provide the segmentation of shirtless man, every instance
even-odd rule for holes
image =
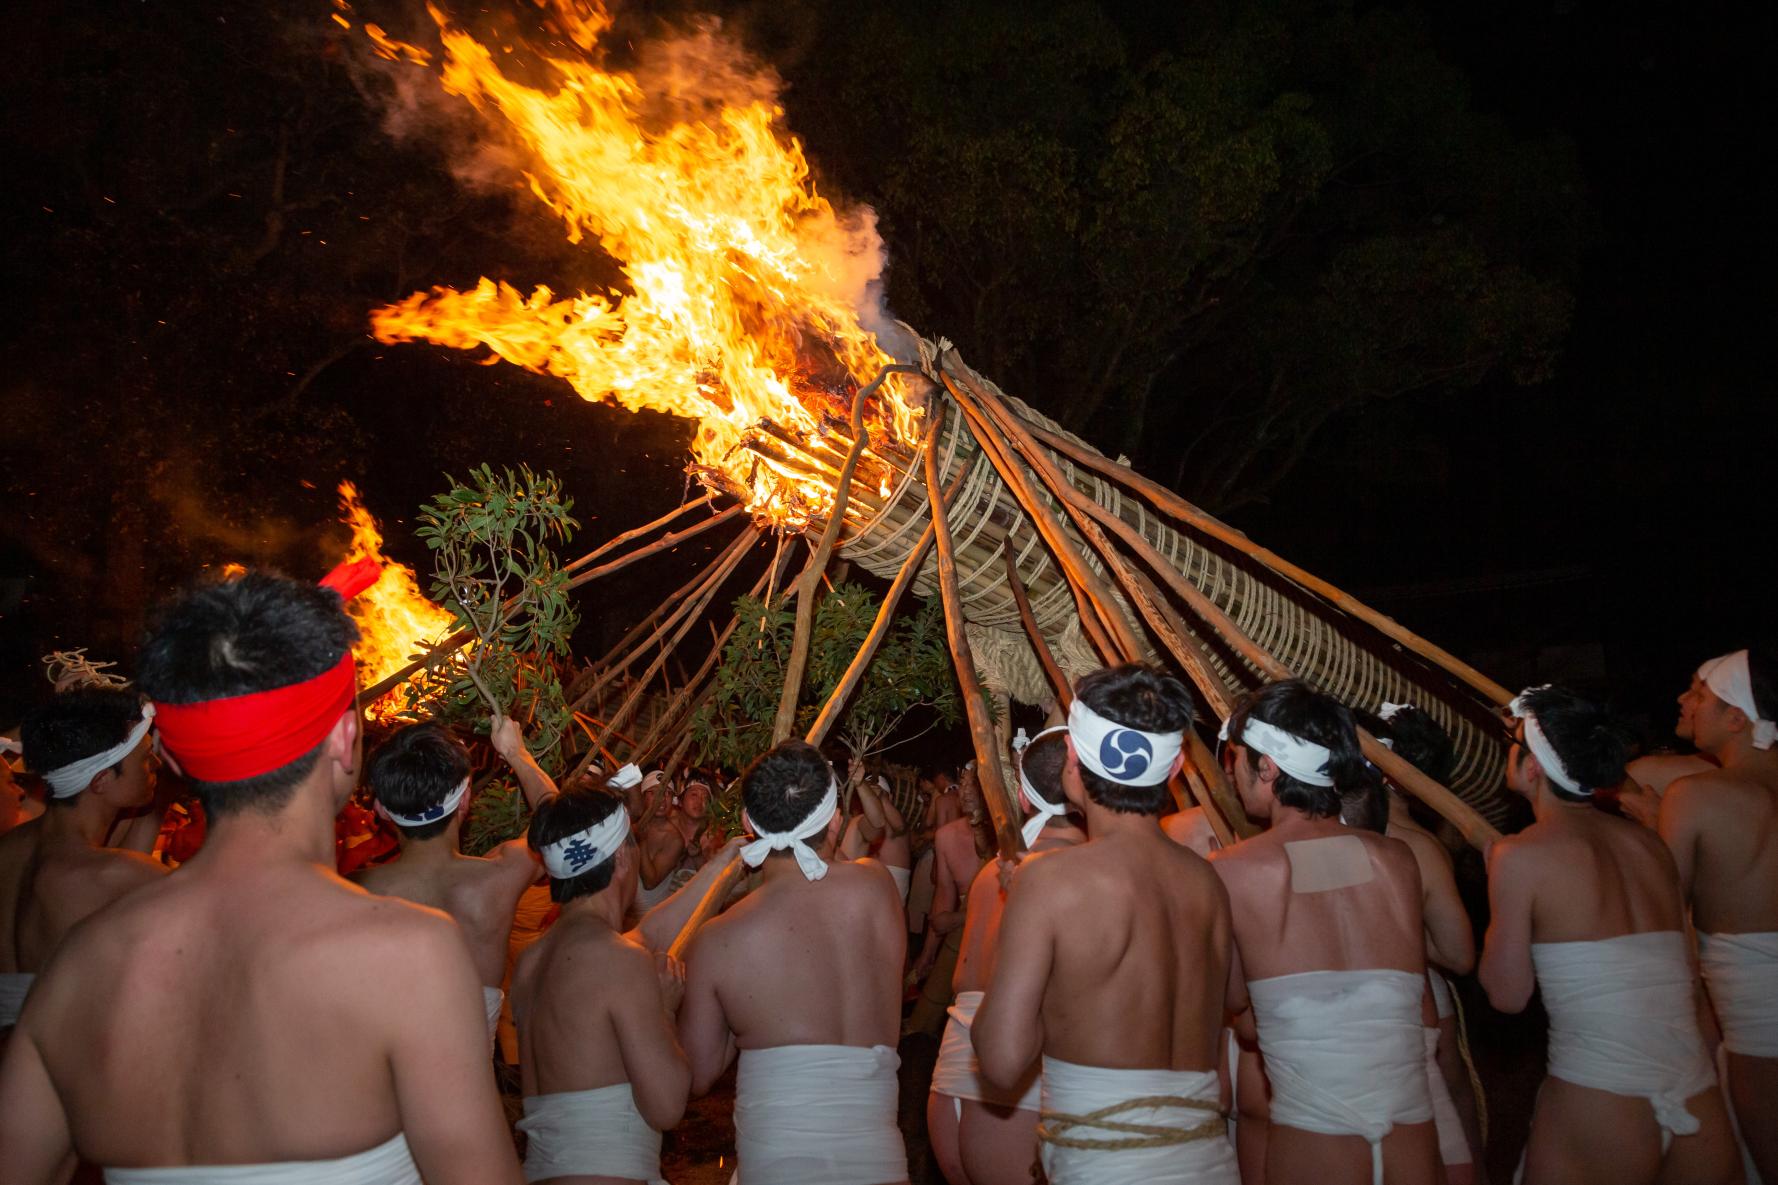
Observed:
[[[966,809],[959,788],[959,781],[951,769],[941,767],[933,770],[927,779],[932,789],[927,818],[927,826],[934,832],[964,816]],[[965,769],[966,776],[970,771]]]
[[[983,1081],[971,1040],[971,1025],[993,970],[1006,891],[1001,882],[1002,864],[985,864],[969,888],[966,920],[953,983],[955,993],[934,1071],[927,1106],[928,1133],[935,1156],[950,1185],[1028,1185],[1036,1157],[1040,1099],[1038,1067],[1034,1064],[1015,1089],[1003,1090]],[[1026,848],[1035,853],[1073,846],[1086,840],[1075,815],[1069,815],[1061,774],[1069,756],[1065,725],[1042,731],[1017,755]]]
[[[1763,1181],[1778,1182],[1778,742],[1778,661],[1760,652],[1739,651],[1703,665],[1680,700],[1679,733],[1719,766],[1672,782],[1660,806],[1659,831],[1673,853],[1698,936],[1703,973],[1724,1039],[1727,1089],[1743,1139]]]
[[[871,854],[889,870],[905,908],[912,882],[911,852],[906,823],[890,796],[887,781],[880,775],[866,775],[859,778],[856,788],[861,811],[846,824],[839,848],[840,856],[845,859],[854,859]]]
[[[190,1182],[189,1166],[206,1166],[205,1185],[258,1181],[272,1172],[313,1185],[471,1185],[518,1185],[521,1177],[488,1065],[478,977],[455,924],[440,912],[369,894],[334,873],[333,816],[351,793],[360,767],[360,723],[350,648],[357,632],[336,591],[253,571],[233,581],[203,587],[170,606],[141,653],[139,685],[154,701],[160,748],[201,794],[210,826],[203,848],[175,874],[139,888],[74,929],[39,976],[0,1066],[0,1173],[8,1185],[49,1181],[70,1149],[104,1168],[110,1185]]]
[[[23,747],[32,770],[44,778],[49,796],[44,814],[0,836],[0,987],[0,1033],[17,1021],[31,983],[65,936],[78,923],[136,887],[160,878],[167,869],[142,853],[105,846],[117,817],[151,802],[154,794],[150,730],[151,716],[138,693],[115,688],[86,688],[58,693],[23,721]]]
[[[1512,702],[1515,730],[1506,765],[1506,786],[1530,800],[1536,821],[1522,832],[1491,844],[1488,861],[1491,916],[1478,976],[1495,1009],[1520,1012],[1538,987],[1549,1016],[1549,1066],[1534,1109],[1522,1180],[1528,1185],[1647,1185],[1654,1182],[1699,1185],[1740,1181],[1740,1166],[1723,1098],[1695,1018],[1696,987],[1675,861],[1655,833],[1594,807],[1591,792],[1620,783],[1628,750],[1626,735],[1605,710],[1560,687],[1529,688]]]
[[[587,1185],[644,1185],[658,1180],[661,1133],[680,1122],[691,1076],[673,1024],[683,992],[683,969],[665,956],[651,953],[649,934],[621,929],[638,887],[638,859],[623,799],[607,790],[577,790],[546,802],[533,815],[528,839],[549,872],[551,899],[562,907],[558,921],[520,957],[513,979],[513,1003],[519,1026],[525,1116],[517,1126],[528,1135],[526,1180]],[[702,886],[735,857],[739,844],[731,844],[684,894],[702,896]],[[657,948],[671,939],[672,929],[651,935]]]
[[[670,793],[670,786],[662,782],[652,788],[653,812],[645,811],[646,822],[638,828],[641,888],[632,907],[639,916],[667,899],[694,875],[702,861],[701,839],[708,826],[709,787],[701,780],[692,780],[677,797]]]
[[[1463,1056],[1452,987],[1446,975],[1469,975],[1476,959],[1473,928],[1457,887],[1451,855],[1445,845],[1413,818],[1406,793],[1387,781],[1387,835],[1406,843],[1414,855],[1420,877],[1428,975],[1438,1021],[1430,1051],[1429,1079],[1442,1160],[1449,1185],[1468,1185],[1483,1178],[1483,1150],[1473,1090]],[[1427,712],[1411,704],[1385,704],[1371,731],[1414,767],[1441,784],[1448,784],[1456,761],[1451,739]]]
[[[377,812],[396,826],[401,850],[397,859],[356,872],[351,879],[372,892],[440,909],[457,922],[481,981],[488,1037],[491,1044],[501,1015],[509,938],[519,897],[541,875],[537,859],[522,838],[503,843],[484,857],[467,856],[458,850],[462,822],[469,810],[470,755],[462,743],[438,726],[428,723],[401,727],[371,753],[364,776],[375,796]],[[557,792],[554,783],[530,755],[516,722],[498,716],[490,729],[493,747],[513,771],[528,805],[532,811]]]
[[[912,973],[922,984],[920,996],[906,1024],[907,1031],[937,1036],[942,1032],[952,997],[952,984],[966,917],[968,888],[995,850],[995,842],[972,763],[965,771],[959,790],[966,814],[939,828],[933,839],[935,887],[925,932],[926,937]]]
[[[1246,698],[1223,727],[1234,781],[1247,814],[1267,822],[1267,831],[1218,852],[1211,863],[1230,893],[1239,959],[1253,1009],[1235,1021],[1244,1042],[1257,1042],[1273,1094],[1263,1150],[1252,1148],[1247,1124],[1237,1126],[1249,1179],[1284,1185],[1313,1180],[1320,1185],[1416,1185],[1441,1179],[1428,1083],[1425,1028],[1436,1020],[1426,984],[1421,888],[1414,856],[1404,843],[1340,823],[1341,799],[1370,780],[1349,710],[1294,680],[1267,685]]]
[[[897,1041],[905,941],[899,897],[889,873],[874,859],[831,862],[839,831],[837,788],[831,768],[814,746],[789,740],[760,757],[743,777],[747,825],[758,838],[740,849],[745,862],[762,870],[760,887],[700,930],[687,949],[685,994],[678,1030],[691,1065],[693,1093],[706,1093],[740,1053],[735,1113],[739,1185],[887,1185],[909,1180],[905,1152],[897,1123]]]
[[[1162,830],[1172,841],[1197,853],[1207,859],[1222,845],[1203,807],[1195,805],[1162,817],[1161,823]]]
[[[1165,783],[1180,767],[1192,702],[1180,681],[1155,668],[1130,664],[1081,678],[1068,717],[1069,756],[1061,773],[1066,800],[1085,817],[1088,843],[1027,857],[1015,875],[1000,923],[996,958],[971,1034],[983,1077],[1004,1089],[1019,1089],[1041,1056],[1040,1158],[1051,1185],[1140,1181],[1154,1185],[1231,1185],[1239,1179],[1220,1104],[1219,1060],[1223,1019],[1234,985],[1228,897],[1206,862],[1163,835],[1158,820],[1171,799]],[[1094,1115],[1114,1124],[1137,1124],[1168,1141],[1155,1147],[1092,1121]]]

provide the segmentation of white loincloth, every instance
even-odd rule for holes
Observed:
[[[1574,1084],[1650,1101],[1662,1132],[1663,1152],[1674,1134],[1697,1133],[1701,1123],[1685,1109],[1686,1100],[1714,1086],[1714,1069],[1696,1024],[1693,977],[1683,932],[1657,931],[1593,941],[1531,944],[1536,976],[1549,1017],[1548,1074]]]
[[[1452,1095],[1437,1060],[1440,1028],[1429,1026],[1424,1029],[1427,1073],[1433,1116],[1437,1134],[1441,1163],[1448,1166],[1473,1164],[1473,1155]]]
[[[0,1029],[16,1024],[35,975],[31,973],[0,973]]]
[[[1049,1185],[1239,1185],[1240,1177],[1235,1154],[1220,1113],[1220,1079],[1214,1070],[1115,1069],[1074,1064],[1046,1056],[1042,1062],[1041,1109],[1046,1130],[1058,1115],[1084,1116],[1134,1099],[1161,1096],[1195,1100],[1208,1105],[1206,1109],[1173,1106],[1132,1108],[1104,1116],[1108,1122],[1138,1124],[1186,1132],[1212,1121],[1218,1130],[1206,1138],[1156,1147],[1073,1148],[1047,1141],[1040,1143],[1041,1160]],[[1059,1133],[1071,1139],[1104,1140],[1112,1144],[1142,1137],[1077,1125]]]
[[[1723,1045],[1732,1053],[1748,1057],[1778,1058],[1778,932],[1709,934],[1700,932],[1698,936],[1701,968],[1723,1036]]]
[[[909,1179],[904,1143],[897,1124],[899,1056],[889,1046],[792,1045],[740,1051],[734,1116],[739,1185],[877,1185]]]
[[[563,1176],[604,1176],[647,1181],[655,1185],[666,1185],[660,1178],[661,1133],[650,1127],[634,1105],[632,1088],[627,1082],[596,1089],[525,1097],[524,1116],[515,1126],[529,1137],[523,1175],[528,1182]]]
[[[895,883],[904,907],[907,905],[912,879],[912,869],[890,865],[885,865]]]
[[[1437,1018],[1442,1021],[1455,1015],[1455,1006],[1453,998],[1453,987],[1443,974],[1434,968],[1428,967],[1427,976],[1434,1002]]]
[[[1264,1062],[1273,1093],[1270,1122],[1322,1134],[1362,1136],[1371,1146],[1373,1182],[1383,1182],[1382,1141],[1395,1125],[1425,1123],[1433,1118],[1421,1015],[1426,981],[1416,973],[1383,969],[1316,971],[1251,981],[1248,986]]]
[[[483,985],[482,989],[490,1052],[493,1048],[505,998],[502,988]]]
[[[1040,1068],[1034,1063],[1025,1075],[1023,1088],[1008,1090],[995,1087],[982,1077],[972,1041],[973,1018],[984,996],[982,991],[967,991],[957,995],[947,1012],[949,1016],[932,1076],[931,1091],[957,1099],[964,1099],[1035,1112],[1040,1108]]]
[[[129,1169],[105,1168],[102,1175],[107,1185],[421,1185],[422,1180],[404,1135],[399,1133],[387,1141],[365,1152],[334,1160],[228,1165],[174,1166]]]

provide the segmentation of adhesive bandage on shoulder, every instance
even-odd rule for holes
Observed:
[[[1284,845],[1287,858],[1291,867],[1291,888],[1294,893],[1313,893],[1354,886],[1372,881],[1375,875],[1365,843],[1357,836],[1330,836],[1311,840],[1288,842]]]

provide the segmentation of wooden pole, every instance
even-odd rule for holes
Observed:
[[[1029,599],[1028,591],[1020,574],[1010,538],[1003,541],[1003,551],[1009,587],[1014,597],[1028,639],[1048,679],[1056,693],[1058,705],[1065,714],[1072,703],[1073,695],[1071,686],[1042,633]]]
[[[601,556],[625,543],[640,537],[666,525],[674,519],[694,508],[709,504],[717,495],[713,492],[707,492],[702,497],[683,504],[661,517],[643,526],[623,532],[602,544],[597,548],[566,565],[563,570],[571,572],[586,566]]]
[[[833,506],[822,534],[799,580],[792,651],[786,663],[784,685],[774,723],[772,741],[774,746],[787,739],[793,731],[808,653],[817,593],[822,575],[842,530],[853,478],[859,461],[870,440],[863,423],[865,406],[868,399],[892,373],[923,373],[916,367],[896,364],[884,367],[870,383],[859,389],[853,400],[850,423],[852,443],[836,482]]]
[[[1039,426],[1026,423],[1027,430],[1039,440],[1079,464],[1145,496],[1151,503],[1166,513],[1231,546],[1359,620],[1364,621],[1404,647],[1435,664],[1499,705],[1510,703],[1513,694],[1465,662],[1331,584],[1298,567],[1182,498],[1171,490],[1106,457]]]
[[[607,563],[580,573],[570,579],[569,588],[577,588],[597,579],[621,570],[643,559],[670,549],[742,513],[743,507],[738,504],[678,532],[664,536],[652,544],[639,548]]]
[[[1015,802],[1004,780],[993,723],[984,691],[978,681],[966,632],[954,562],[953,545],[943,498],[939,496],[940,482],[936,447],[925,450],[924,465],[937,557],[937,569],[945,615],[947,635],[977,757],[977,771],[983,795],[990,810],[1001,857],[1012,859],[1024,848]],[[927,404],[936,428],[943,415],[943,404],[935,398]]]
[[[897,604],[916,576],[933,542],[934,528],[929,521],[921,536],[910,551],[881,603],[875,620],[854,658],[822,708],[805,737],[808,743],[819,746],[840,716],[850,695],[862,678],[890,627]],[[961,486],[962,473],[943,494],[947,504]],[[932,446],[934,438],[929,432],[928,447]]]
[[[746,870],[738,854],[735,859],[721,872],[707,890],[668,948],[669,957],[682,960],[686,948],[701,926],[720,911],[732,890]]]

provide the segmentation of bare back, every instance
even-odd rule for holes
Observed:
[[[762,886],[701,930],[688,953],[687,1010],[707,1002],[702,993],[712,993],[740,1050],[804,1044],[895,1045],[899,1036],[901,977],[906,943],[899,892],[885,867],[873,859],[830,863],[823,879],[807,882],[790,862],[785,875],[768,876]],[[783,865],[789,856],[773,856]]]
[[[1420,879],[1414,855],[1402,841],[1349,828],[1332,820],[1306,820],[1288,827],[1279,826],[1217,853],[1211,863],[1228,888],[1241,960],[1248,982],[1310,971],[1388,969],[1423,974],[1425,965]],[[1329,839],[1362,843],[1370,877],[1358,883],[1316,891],[1293,891],[1293,866],[1288,844],[1324,842]]]
[[[433,1174],[422,1151],[434,1134],[412,1081],[411,1037],[448,1049],[452,1021],[472,1055],[480,1045],[481,1007],[458,939],[443,916],[355,889],[318,865],[284,866],[261,875],[207,876],[187,872],[133,894],[73,933],[40,981],[19,1029],[35,1044],[71,1122],[74,1145],[89,1161],[118,1166],[329,1159],[362,1152],[406,1127],[424,1172]],[[452,1088],[470,1116],[477,1094],[452,1077],[453,1061],[442,1056],[428,1062],[429,1089]],[[411,1089],[417,1097],[411,1109],[396,1100]],[[435,994],[449,1004],[443,1011],[430,1005]]]
[[[1539,821],[1506,841],[1512,848],[1511,870],[1531,899],[1531,943],[1547,943],[1602,940],[1636,933],[1684,929],[1684,913],[1674,861],[1658,836],[1639,825],[1588,806],[1574,806],[1552,819]]]
[[[97,848],[81,842],[53,842],[39,817],[0,836],[0,936],[0,973],[33,973],[41,970],[66,935],[80,922],[137,887],[160,879],[168,870],[146,855],[121,849]]]
[[[1661,810],[1660,831],[1674,852],[1688,885],[1695,925],[1706,933],[1749,933],[1778,931],[1778,786],[1738,772],[1714,769],[1677,780],[1670,786]]]
[[[1150,832],[1101,840],[1030,857],[1016,875],[1009,909],[1049,918],[1050,965],[1041,1004],[1045,1054],[1079,1064],[1119,1068],[1206,1069],[1216,1067],[1229,978],[1231,933],[1229,900],[1214,872],[1200,856],[1168,840],[1156,825]],[[1009,918],[1008,931],[1025,926]]]
[[[994,860],[981,866],[967,892],[967,913],[952,985],[954,994],[984,990],[993,975],[1001,920],[1007,895],[1000,882],[1001,864]],[[1033,854],[1075,846],[1085,838],[1071,828],[1059,834],[1050,828],[1042,832],[1032,850]]]
[[[520,895],[537,879],[539,866],[522,839],[501,845],[487,858],[452,853],[448,861],[415,861],[405,857],[359,872],[353,879],[369,891],[441,910],[455,920],[468,946],[482,984],[497,987],[504,981],[511,928]]]

